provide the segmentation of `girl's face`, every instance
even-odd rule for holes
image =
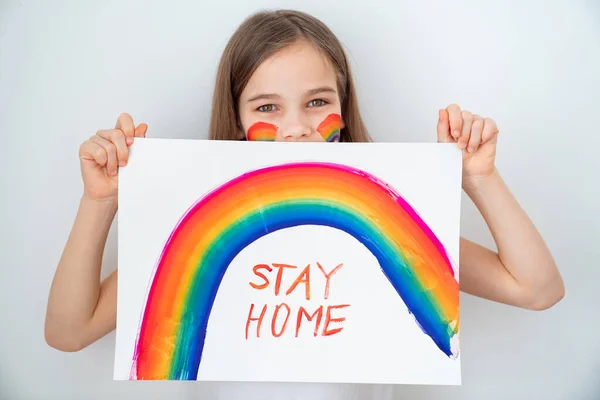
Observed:
[[[341,129],[345,126],[341,117],[341,106],[337,86],[335,70],[326,57],[312,44],[306,41],[300,41],[283,49],[264,61],[254,73],[240,96],[238,108],[242,127],[247,140],[330,142],[339,141]]]

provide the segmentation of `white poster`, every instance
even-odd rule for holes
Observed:
[[[128,165],[120,170],[118,231],[119,249],[118,307],[114,379],[123,380],[181,380],[380,383],[391,384],[461,384],[459,345],[459,296],[458,271],[462,152],[452,144],[228,142],[197,140],[135,139]]]

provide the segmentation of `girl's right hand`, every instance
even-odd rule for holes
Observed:
[[[84,184],[84,196],[93,200],[117,200],[118,182],[117,178],[118,168],[126,165],[128,161],[129,148],[133,143],[135,137],[145,137],[147,126],[144,122],[135,127],[132,117],[128,114],[124,113],[119,116],[114,129],[106,130],[100,130],[93,136],[81,144],[79,154],[82,176]]]

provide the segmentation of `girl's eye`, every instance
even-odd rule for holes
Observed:
[[[270,112],[275,110],[275,106],[271,104],[267,105],[263,105],[258,108],[259,111],[264,112]]]
[[[325,100],[321,99],[316,99],[314,100],[313,100],[308,103],[309,107],[320,107],[326,105],[327,103]]]

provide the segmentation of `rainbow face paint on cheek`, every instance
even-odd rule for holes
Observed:
[[[331,114],[318,126],[317,130],[326,142],[336,142],[340,140],[341,115],[337,114]]]
[[[276,134],[278,129],[278,127],[272,124],[264,122],[257,122],[248,129],[247,138],[250,141],[275,141]]]

